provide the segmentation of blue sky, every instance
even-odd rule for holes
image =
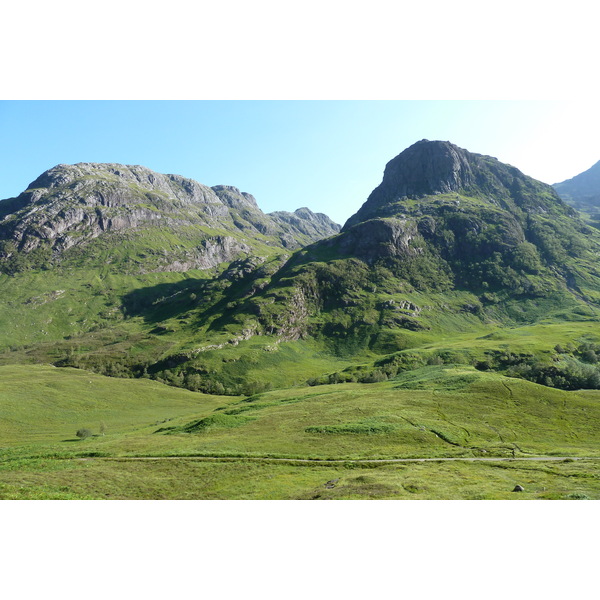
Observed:
[[[419,139],[445,139],[476,153],[492,155],[549,184],[573,177],[600,160],[600,151],[595,142],[600,136],[591,103],[523,101],[206,101],[0,101],[0,199],[17,195],[42,172],[59,163],[108,162],[144,165],[159,172],[181,174],[207,185],[229,184],[254,195],[263,211],[290,210],[305,206],[316,212],[324,212],[341,224],[353,214],[380,182],[386,162]]]

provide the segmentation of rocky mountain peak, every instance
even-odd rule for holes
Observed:
[[[56,256],[74,245],[81,245],[107,232],[130,231],[143,227],[178,227],[199,224],[219,224],[230,219],[228,208],[210,188],[192,180],[176,175],[162,175],[142,166],[123,165],[114,163],[78,163],[73,165],[60,164],[43,173],[17,198],[0,203],[0,239],[9,242],[10,252],[5,249],[4,254],[9,256],[16,251],[30,252],[42,246],[49,247]]]
[[[471,168],[469,153],[450,142],[421,140],[408,148],[387,164],[384,173],[383,184],[394,188],[396,192],[404,196],[421,195],[450,192],[465,188],[473,183],[473,172]]]
[[[46,171],[30,184],[28,189],[49,188],[54,188],[70,184],[74,181],[83,177],[97,177],[111,175],[126,181],[133,181],[153,184],[156,179],[156,174],[149,169],[145,167],[137,165],[123,165],[115,163],[91,163],[84,162],[71,165],[67,164],[60,164]]]
[[[72,165],[60,164],[44,172],[20,196],[0,202],[0,259],[13,259],[20,253],[38,252],[57,260],[73,246],[83,247],[96,238],[108,234],[117,234],[133,239],[139,232],[153,230],[155,236],[160,231],[186,231],[187,238],[196,236],[195,253],[201,252],[202,257],[177,256],[177,269],[192,268],[191,264],[215,266],[215,261],[204,261],[208,246],[203,245],[206,240],[205,227],[221,232],[216,243],[219,249],[215,256],[220,262],[240,251],[250,251],[249,243],[227,245],[225,241],[241,236],[249,242],[258,234],[269,237],[265,244],[292,249],[336,233],[335,225],[324,215],[305,214],[293,224],[263,214],[253,196],[232,186],[222,185],[211,188],[179,175],[157,173],[143,166],[112,163],[78,163]]]
[[[391,217],[404,212],[403,202],[408,199],[415,199],[442,194],[455,193],[478,198],[486,202],[503,208],[511,212],[573,214],[572,210],[563,203],[552,187],[525,175],[516,168],[501,162],[493,157],[472,153],[447,141],[437,141],[421,140],[403,151],[386,165],[382,182],[371,194],[363,206],[344,226],[344,230],[358,223],[372,218]]]
[[[120,197],[121,203],[137,195],[130,192],[143,190],[144,193],[154,193],[170,199],[175,205],[198,203],[222,204],[221,200],[207,187],[191,179],[176,175],[157,173],[146,167],[138,165],[126,165],[115,163],[84,163],[70,165],[60,164],[48,170],[29,185],[25,193],[30,195],[33,203],[43,195],[47,199],[77,195],[85,201],[87,196],[93,205],[96,201],[99,191],[105,196]]]

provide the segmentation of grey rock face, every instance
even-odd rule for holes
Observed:
[[[411,146],[389,162],[386,166],[382,183],[371,194],[358,213],[349,219],[345,227],[351,226],[362,220],[375,216],[386,216],[382,214],[376,214],[378,209],[393,201],[397,201],[410,196],[419,196],[456,191],[471,184],[474,178],[467,152],[448,142],[431,142],[423,140]]]
[[[417,223],[413,220],[405,220],[394,218],[387,218],[383,219],[372,219],[356,225],[346,230],[339,236],[323,242],[335,247],[344,255],[353,256],[371,264],[379,259],[389,257],[407,257],[419,252],[419,248],[412,248],[409,243],[418,234]]]
[[[559,211],[563,214],[573,214],[571,209],[563,204],[553,188],[526,176],[517,169],[494,158],[469,152],[449,142],[423,140],[411,146],[389,162],[386,166],[382,183],[376,188],[356,214],[347,221],[344,230],[360,222],[371,218],[392,216],[402,211],[402,205],[407,199],[449,193],[462,193],[480,198],[486,202],[511,211],[516,209],[531,214]]]
[[[392,160],[386,167],[384,177],[386,184],[394,189],[396,193],[402,196],[421,195],[456,191],[467,187],[473,183],[474,177],[469,159],[468,152],[448,142],[431,143],[424,140],[412,146],[400,156]]]
[[[268,214],[272,219],[291,232],[295,231],[307,237],[309,241],[314,242],[337,234],[341,230],[341,226],[335,223],[326,215],[322,213],[314,213],[309,209],[304,207],[298,209],[292,213],[285,211],[277,211]]]
[[[241,242],[232,237],[226,236],[215,236],[202,241],[198,248],[194,251],[188,251],[173,260],[168,260],[158,270],[162,271],[181,272],[185,272],[194,269],[206,270],[217,266],[222,263],[231,261],[241,253],[250,253],[251,249],[248,245]]]
[[[116,205],[127,200],[129,193],[137,188],[147,193],[155,192],[158,196],[165,195],[179,204],[210,203],[222,204],[209,188],[190,179],[177,175],[162,175],[142,166],[132,166],[113,163],[78,163],[74,165],[58,165],[46,172],[28,186],[28,191],[60,188],[85,193],[86,188],[100,188],[98,197],[89,199],[94,204],[97,198],[106,206]],[[124,198],[120,196],[119,192],[128,194]],[[103,187],[107,193],[106,197],[102,192]]]
[[[55,257],[75,245],[82,245],[108,232],[123,232],[152,227],[178,231],[184,228],[204,226],[237,234],[241,231],[248,239],[267,235],[263,243],[294,249],[337,232],[340,228],[324,215],[315,215],[307,209],[299,209],[287,219],[266,215],[260,210],[254,197],[232,186],[221,185],[211,188],[179,175],[162,175],[145,167],[115,164],[79,163],[74,165],[59,165],[43,173],[18,197],[0,203],[0,241],[6,241],[2,255],[6,259],[16,252],[30,252],[43,245],[51,247]],[[235,247],[225,240],[235,238],[224,235],[213,255],[208,247],[199,247],[197,252],[186,251],[164,268],[184,270],[187,265],[196,268],[205,263],[211,267],[218,256],[229,260]],[[241,242],[236,245],[247,249],[248,245]]]
[[[242,192],[236,187],[224,185],[218,185],[211,188],[223,202],[232,208],[238,208],[242,207],[249,208],[258,209],[257,203],[254,197],[246,192]]]
[[[20,209],[5,215],[0,224],[0,239],[11,240],[19,251],[30,252],[44,242],[50,242],[55,252],[60,252],[74,245],[83,243],[108,231],[121,231],[149,225],[176,227],[191,223],[216,224],[229,218],[229,210],[210,188],[176,175],[161,175],[143,167],[111,164],[80,163],[75,165],[60,165],[49,170],[32,183],[17,199]]]

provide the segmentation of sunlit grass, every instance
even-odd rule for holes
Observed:
[[[112,379],[77,370],[38,366],[9,366],[0,368],[0,405],[3,414],[0,459],[0,498],[270,498],[535,499],[600,498],[598,462],[585,460],[545,462],[524,461],[393,463],[363,463],[367,459],[418,458],[524,458],[541,455],[565,457],[600,457],[600,392],[566,392],[491,373],[481,373],[468,366],[429,366],[379,384],[346,384],[276,390],[248,398],[201,395],[148,381]],[[95,435],[79,441],[74,434],[80,426],[89,426]],[[334,464],[294,462],[294,459],[339,460]],[[193,457],[233,457],[227,461],[197,460]],[[517,484],[525,488],[524,493],[511,492]],[[267,461],[266,457],[278,457],[285,462]],[[22,384],[27,369],[29,385]],[[100,434],[99,425],[104,422],[105,434]]]

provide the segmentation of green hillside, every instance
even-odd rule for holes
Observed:
[[[123,433],[155,421],[161,423],[165,420],[197,412],[209,414],[216,406],[224,406],[229,398],[203,395],[167,386],[148,380],[128,380],[105,377],[78,369],[67,368],[61,369],[51,366],[11,366],[0,367],[0,404],[2,415],[0,422],[0,438],[4,447],[78,440],[75,435],[78,429],[87,428],[94,434],[114,435]]]
[[[501,328],[518,328],[540,322],[557,325],[556,339],[534,344],[534,357],[550,352],[560,340],[574,349],[568,356],[578,360],[582,344],[599,342],[596,336],[564,338],[564,322],[597,321],[600,286],[597,258],[600,248],[600,233],[584,224],[551,188],[494,159],[470,153],[448,143],[422,141],[389,162],[382,183],[339,234],[294,250],[287,241],[281,226],[297,227],[296,244],[304,244],[298,216],[288,215],[276,222],[260,212],[253,198],[225,185],[209,188],[176,176],[160,176],[140,167],[84,164],[50,170],[11,204],[2,230],[14,240],[5,243],[5,271],[0,289],[1,318],[0,364],[42,362],[90,369],[102,374],[131,377],[148,376],[170,384],[210,393],[238,394],[294,385],[403,352],[437,344],[442,337],[450,347],[465,334],[476,340]],[[485,360],[495,369],[507,367],[497,361],[506,344],[486,345],[491,358],[478,350],[481,343],[454,360],[472,365]],[[36,263],[33,256],[51,242],[53,248],[50,263]],[[77,206],[83,205],[83,225],[68,219]],[[64,228],[42,222],[54,214],[65,220]],[[7,252],[6,247],[20,238],[21,251]],[[151,209],[136,212],[143,196]],[[97,223],[87,214],[97,208]],[[99,221],[116,225],[99,229]],[[32,204],[40,208],[29,215]]]

